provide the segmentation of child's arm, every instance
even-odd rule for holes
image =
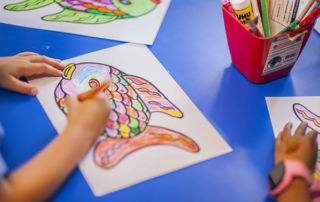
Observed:
[[[62,65],[60,60],[50,58],[45,56],[41,56],[35,53],[29,52],[24,52],[26,53],[21,53],[17,55],[9,57],[0,57],[0,88],[2,88],[29,95],[36,95],[38,91],[36,87],[29,84],[18,79],[24,76],[29,76],[37,74],[41,74],[43,73],[55,76],[60,76],[62,71],[58,71],[64,69],[64,65]]]
[[[310,170],[310,172],[313,172],[315,165],[318,147],[316,142],[317,132],[313,131],[306,133],[307,124],[305,123],[300,124],[296,130],[293,136],[291,134],[292,124],[288,123],[284,128],[277,138],[275,144],[275,164],[287,159],[297,160],[303,162]],[[295,202],[300,202],[311,201],[311,194],[309,190],[309,185],[306,181],[301,178],[295,178],[292,182],[288,187],[288,188],[281,192],[277,198],[278,202],[288,202],[286,201]],[[294,149],[290,149],[292,144],[296,144],[295,145]]]
[[[68,115],[68,124],[64,132],[57,137],[36,156],[20,168],[15,171],[6,178],[2,179],[0,183],[0,201],[44,201],[54,194],[82,158],[88,151],[96,140],[102,133],[105,125],[108,120],[110,109],[106,99],[104,98],[103,94],[99,94],[97,97],[80,103],[74,98],[68,97],[67,99]]]

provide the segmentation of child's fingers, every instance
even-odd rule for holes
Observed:
[[[314,144],[314,150],[316,151],[314,151],[317,155],[318,151],[318,144],[317,140]]]
[[[23,52],[16,55],[21,56],[26,56],[35,55],[39,55],[37,53],[31,52]]]
[[[110,104],[107,99],[105,95],[101,92],[99,92],[96,97],[97,100],[98,98],[99,102],[100,102],[105,106],[107,107],[105,108],[110,108]]]
[[[280,133],[282,133],[281,138],[282,141],[286,141],[291,135],[292,123],[290,122],[288,122],[285,126],[282,132]]]
[[[311,132],[310,130],[307,134],[307,136],[312,140],[310,141],[315,142],[317,138],[318,134],[317,131],[313,130]]]
[[[28,68],[28,70],[25,75],[26,76],[31,76],[31,75],[44,73],[55,76],[61,76],[62,74],[62,72],[57,69],[54,68],[48,64],[44,63],[33,63],[29,65],[33,67]]]
[[[282,144],[282,137],[283,135],[282,134],[284,133],[280,132],[276,139],[275,144],[275,150],[279,150],[277,149],[280,148]]]
[[[105,96],[102,92],[98,92],[100,93],[97,93],[96,99],[100,100],[102,102],[107,102],[107,98]]]
[[[62,61],[55,59],[47,57],[47,56],[34,55],[30,57],[30,62],[41,63],[45,63],[50,65],[55,68],[62,70],[66,67],[60,62]]]
[[[104,105],[104,109],[107,114],[107,117],[109,117],[109,115],[112,109],[111,108],[110,104],[107,99],[105,95],[101,92],[99,92],[95,99],[99,102],[100,102],[103,107]]]
[[[6,88],[6,89],[21,93],[23,94],[30,95],[34,96],[37,95],[38,91],[36,87],[28,83],[22,81],[14,77],[11,77],[8,82]]]
[[[314,161],[316,165],[317,163],[317,159],[316,161],[318,154],[318,145],[317,140],[314,144],[313,148],[311,149],[313,149],[312,152],[312,159],[316,160]],[[314,167],[311,169],[314,170]]]
[[[68,109],[68,114],[72,113],[73,109],[76,108],[76,107],[79,103],[76,98],[69,95],[67,95],[66,98],[66,105]]]
[[[294,136],[304,136],[306,131],[307,125],[305,122],[303,122],[300,124],[299,125],[295,132]]]

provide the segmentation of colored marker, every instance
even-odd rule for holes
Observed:
[[[314,23],[316,20],[320,15],[320,7],[319,7],[315,9],[300,23],[299,27],[300,26],[301,27]]]
[[[310,0],[299,16],[296,21],[292,22],[289,26],[285,28],[280,32],[278,33],[281,34],[282,34],[288,31],[293,30],[298,26],[304,17],[312,6],[314,4],[315,0]],[[317,0],[317,6],[319,6],[319,0]]]
[[[78,101],[82,102],[88,99],[94,98],[99,92],[109,87],[109,83],[107,82],[102,83],[99,87],[95,88],[94,88],[86,92],[79,94],[77,98],[78,98]]]

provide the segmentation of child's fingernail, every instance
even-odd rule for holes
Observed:
[[[66,66],[63,61],[59,59],[55,59],[56,61],[56,62],[65,67]]]
[[[62,74],[62,72],[60,70],[56,70],[56,72],[57,76],[61,76]]]
[[[59,63],[64,66],[65,68],[66,66],[66,64],[62,61]]]
[[[31,94],[33,95],[37,95],[38,91],[34,86],[31,90]]]

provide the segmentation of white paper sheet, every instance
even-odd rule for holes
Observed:
[[[314,124],[316,123],[320,123],[320,96],[311,96],[309,97],[267,97],[266,100],[271,121],[275,137],[282,131],[286,123],[292,122],[293,126],[292,133],[295,131],[298,126],[302,121],[308,123],[308,127],[307,131],[311,130],[311,128],[319,132],[320,134],[320,127]],[[320,150],[318,150],[318,157],[315,170],[314,175],[317,179],[320,179],[320,157],[319,159]],[[318,135],[318,144],[320,143],[320,139]]]
[[[7,5],[24,1],[22,0],[0,0],[0,22],[15,25],[48,30],[70,33],[108,39],[144,44],[152,45],[155,39],[163,19],[169,6],[171,0],[163,0],[151,11],[144,15],[135,18],[117,19],[110,22],[99,24],[89,24],[65,22],[55,22],[42,20],[42,17],[60,12],[64,9],[57,3],[53,3],[43,7],[31,10],[21,11],[10,11],[3,8]],[[141,0],[144,1],[152,1],[150,0]],[[108,0],[100,0],[103,1],[110,1]]]
[[[295,103],[303,105],[305,107],[311,111],[315,114],[320,115],[320,97],[316,96],[311,96],[309,97],[267,97],[266,100],[273,129],[275,136],[277,136],[281,130],[282,130],[286,123],[290,122],[289,121],[293,123],[293,129],[294,129],[302,122],[296,114],[294,109],[294,105]]]
[[[200,152],[191,152],[174,146],[164,145],[147,147],[134,152],[123,159],[116,165],[109,169],[99,168],[93,159],[93,148],[89,152],[79,165],[80,169],[95,195],[99,196],[114,191],[127,187],[140,182],[217,156],[231,151],[231,149],[214,128],[210,124],[188,97],[149,50],[146,46],[135,44],[126,44],[91,53],[66,60],[65,63],[73,63],[92,62],[106,64],[110,65],[130,75],[134,75],[149,81],[169,100],[184,114],[182,118],[173,117],[163,113],[152,113],[150,121],[148,125],[157,126],[177,131],[192,139],[200,148]],[[54,97],[54,91],[61,78],[42,78],[28,81],[39,88],[38,99],[58,132],[62,133],[66,123],[66,117],[58,107]]]

